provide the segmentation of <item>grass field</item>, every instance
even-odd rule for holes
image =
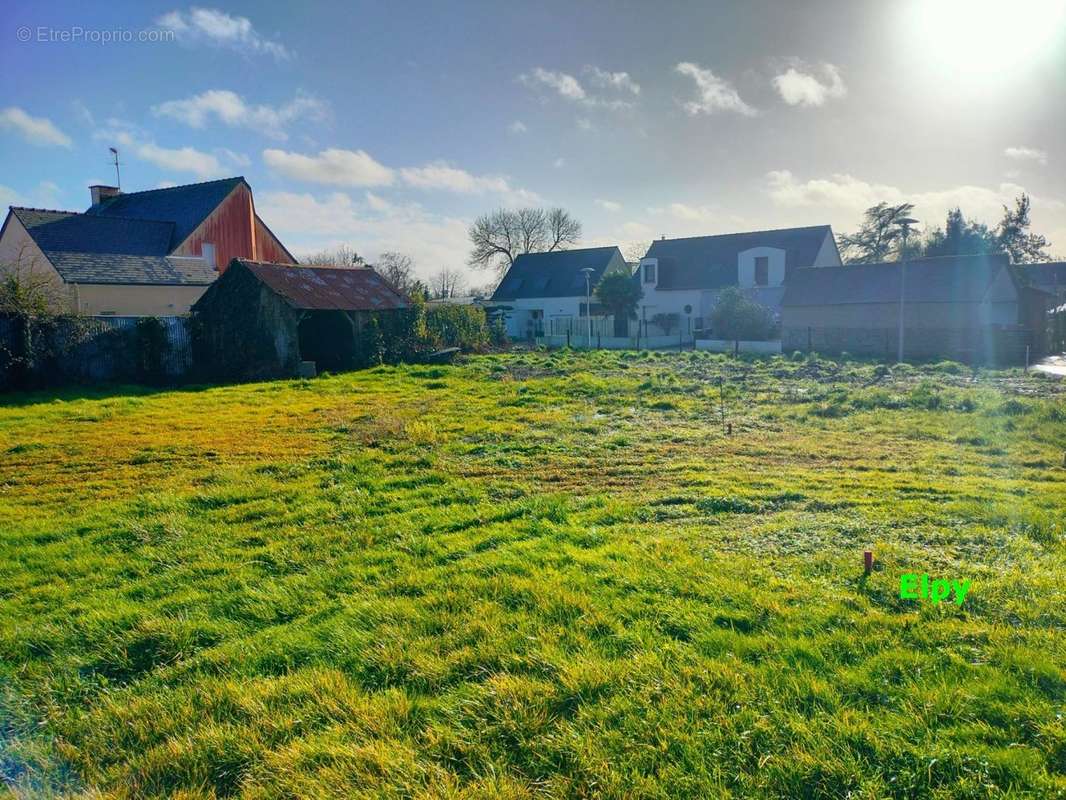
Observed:
[[[173,391],[74,392],[0,397],[0,777],[14,796],[151,797],[918,797],[1066,797],[1066,468],[1066,395],[1053,379],[940,365],[886,370],[878,365],[784,358],[746,362],[707,354],[557,353],[481,356],[452,367],[400,366],[316,379]],[[964,605],[900,599],[899,578],[905,571],[973,581]],[[863,578],[862,550],[874,549],[880,569]]]

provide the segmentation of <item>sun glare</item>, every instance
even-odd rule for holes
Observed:
[[[1049,56],[1062,55],[1066,22],[1066,0],[920,0],[913,7],[916,29],[913,33],[924,59],[939,63],[944,67],[980,77],[1000,76],[1005,77]]]

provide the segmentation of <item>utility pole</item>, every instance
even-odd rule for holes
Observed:
[[[586,306],[587,330],[587,346],[591,351],[591,335],[592,331],[591,316],[591,303],[590,299],[591,293],[591,275],[595,270],[587,266],[580,271],[585,275],[586,287]]]
[[[900,289],[898,315],[898,343],[897,362],[902,364],[904,355],[904,317],[907,256],[907,242],[911,225],[918,224],[918,220],[909,217],[905,217],[894,222],[901,227],[902,241],[902,247],[900,269]]]

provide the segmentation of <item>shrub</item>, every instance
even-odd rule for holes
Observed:
[[[136,365],[139,378],[149,383],[161,382],[165,377],[165,368],[169,345],[166,328],[162,320],[156,317],[139,318],[135,326],[136,342]]]
[[[773,317],[769,309],[748,299],[738,287],[727,287],[720,294],[717,302],[710,316],[715,335],[722,339],[754,341],[761,341],[769,339],[774,327]]]
[[[425,314],[426,342],[435,348],[458,347],[464,351],[478,351],[486,349],[490,342],[491,336],[484,309],[478,306],[466,305],[443,304],[427,308]]]

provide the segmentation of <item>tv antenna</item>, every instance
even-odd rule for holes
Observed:
[[[119,152],[115,147],[108,147],[113,157],[113,162],[116,174],[116,188],[121,189]]]

